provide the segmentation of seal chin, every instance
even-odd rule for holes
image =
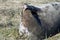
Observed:
[[[24,37],[30,40],[37,40],[38,39],[35,35],[28,31],[28,27],[27,29],[22,23],[20,23],[19,32],[20,36]]]
[[[28,27],[27,29],[21,22],[19,29],[20,36],[21,35],[26,34],[24,35],[29,35],[31,33],[28,31]]]

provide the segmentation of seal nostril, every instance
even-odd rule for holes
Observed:
[[[27,5],[24,5],[23,8],[26,9],[27,7]]]

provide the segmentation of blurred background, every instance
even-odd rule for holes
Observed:
[[[22,10],[22,5],[25,3],[36,5],[47,3],[52,2],[60,2],[60,0],[0,0],[0,40],[28,40],[25,36],[25,39],[24,36],[20,36],[18,32],[20,30],[18,30],[20,22],[20,14]],[[58,34],[52,37],[47,38],[44,40],[60,40],[60,34]],[[21,38],[22,38],[23,39],[21,39]]]

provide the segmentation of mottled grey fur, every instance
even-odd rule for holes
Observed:
[[[28,28],[28,31],[35,35],[38,39],[36,40],[40,39],[38,40],[43,40],[47,35],[47,37],[52,36],[60,32],[60,3],[58,2],[53,3],[43,4],[43,6],[35,7],[37,6],[27,5],[26,6],[26,7],[23,12],[22,21],[24,26]]]

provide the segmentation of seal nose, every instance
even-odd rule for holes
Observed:
[[[23,8],[26,9],[27,7],[27,5],[24,5]]]
[[[28,8],[28,4],[25,3],[23,6],[23,8],[24,10]]]

